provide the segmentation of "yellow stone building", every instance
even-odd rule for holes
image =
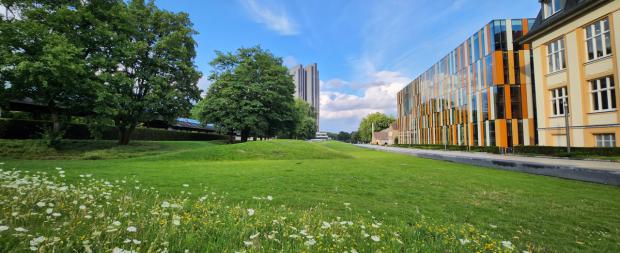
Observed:
[[[618,52],[620,48],[620,0],[546,0],[541,2],[541,11],[534,25],[521,42],[525,44],[530,44],[532,49],[535,90],[535,109],[538,134],[537,144],[541,146],[566,146],[565,113],[568,113],[570,145],[578,147],[619,147],[617,139],[620,134],[620,112],[617,107],[620,90],[617,86],[620,70],[618,66],[620,59]]]

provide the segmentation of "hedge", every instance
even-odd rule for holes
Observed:
[[[570,155],[567,153],[565,147],[541,146],[516,146],[509,149],[508,152],[514,154],[531,154],[555,156],[620,156],[620,148],[606,148],[584,147],[572,147]],[[448,145],[446,150],[461,151],[472,151],[476,152],[499,153],[502,151],[497,147],[489,147],[469,146],[469,150],[467,146],[462,146]],[[392,146],[410,148],[424,149],[443,150],[446,146],[439,144],[396,144]]]
[[[194,140],[198,141],[223,140],[229,138],[226,136],[208,133],[192,132],[158,129],[148,128],[136,128],[132,134],[131,140],[169,141],[185,141]],[[0,119],[0,139],[34,139],[39,138],[43,129],[50,126],[51,123],[47,121],[23,120],[17,119]],[[87,125],[83,124],[70,124],[67,128],[64,138],[69,139],[93,139]],[[118,131],[112,126],[106,126],[103,130],[101,139],[108,140],[118,140]]]

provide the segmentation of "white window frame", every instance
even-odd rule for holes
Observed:
[[[553,41],[547,45],[547,57],[549,69],[548,72],[551,73],[557,72],[566,69],[565,47],[564,38],[560,38],[554,41]]]
[[[565,0],[547,0],[543,5],[545,18],[548,18],[552,16],[558,12],[563,9],[564,3]],[[556,4],[558,4],[558,2],[560,6],[557,8],[556,9]]]
[[[589,25],[584,28],[585,37],[585,41],[586,55],[587,61],[592,61],[609,56],[613,53],[611,52],[607,53],[607,40],[611,41],[610,27],[609,18],[604,18]],[[599,57],[597,53],[598,50],[597,41],[600,40],[603,54]],[[593,54],[593,58],[590,58],[589,53],[589,49],[588,42],[591,42]],[[596,32],[596,26],[598,25],[600,29],[598,34]],[[589,30],[590,36],[587,35]],[[605,28],[605,24],[607,24],[607,28]]]
[[[618,104],[612,102],[612,93],[615,92],[615,83],[612,76],[608,76],[600,78],[589,81],[589,84],[591,96],[591,107],[593,112],[598,112],[615,111],[617,107],[613,107],[614,104]],[[607,109],[603,109],[602,93],[606,90],[607,102]],[[601,88],[601,84],[604,80],[607,84],[605,88]],[[593,104],[595,103],[594,96],[598,98],[595,100],[599,103],[597,105]],[[598,109],[595,107],[598,106]]]
[[[616,145],[616,141],[615,134],[611,133],[606,133],[604,134],[594,134],[596,145],[596,147],[615,147]]]
[[[552,110],[551,112],[552,116],[564,116],[566,112],[563,107],[564,107],[564,102],[568,102],[568,98],[567,87],[559,87],[561,88],[552,89],[550,90],[551,94],[551,102]],[[559,113],[561,109],[562,113]]]

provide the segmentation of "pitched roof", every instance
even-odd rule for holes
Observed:
[[[594,9],[613,0],[566,0],[565,6],[558,12],[547,18],[543,18],[543,9],[540,10],[533,26],[525,36],[519,39],[519,43],[523,44],[525,43],[529,43],[533,40],[551,31],[555,28],[565,23],[585,14]]]

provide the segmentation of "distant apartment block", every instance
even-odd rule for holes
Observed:
[[[618,82],[620,57],[617,51],[620,47],[620,0],[548,0],[541,2],[541,10],[529,34],[523,39],[523,43],[532,44],[535,83],[536,105],[539,140],[538,144],[545,146],[563,146],[567,145],[565,117],[568,112],[570,145],[581,147],[619,147],[617,139],[620,134],[620,112],[617,108],[620,91],[617,87]]]
[[[317,130],[319,126],[320,98],[320,91],[319,72],[316,63],[305,66],[305,68],[301,65],[295,66],[289,69],[289,72],[293,77],[296,89],[295,90],[296,97],[305,101],[313,107],[316,113]]]
[[[491,21],[433,66],[414,80],[398,93],[397,98],[398,115],[397,124],[399,130],[398,142],[402,144],[436,144],[509,147],[519,145],[535,145],[535,120],[534,107],[529,45],[514,43],[525,34],[534,23],[534,19],[503,19]]]

